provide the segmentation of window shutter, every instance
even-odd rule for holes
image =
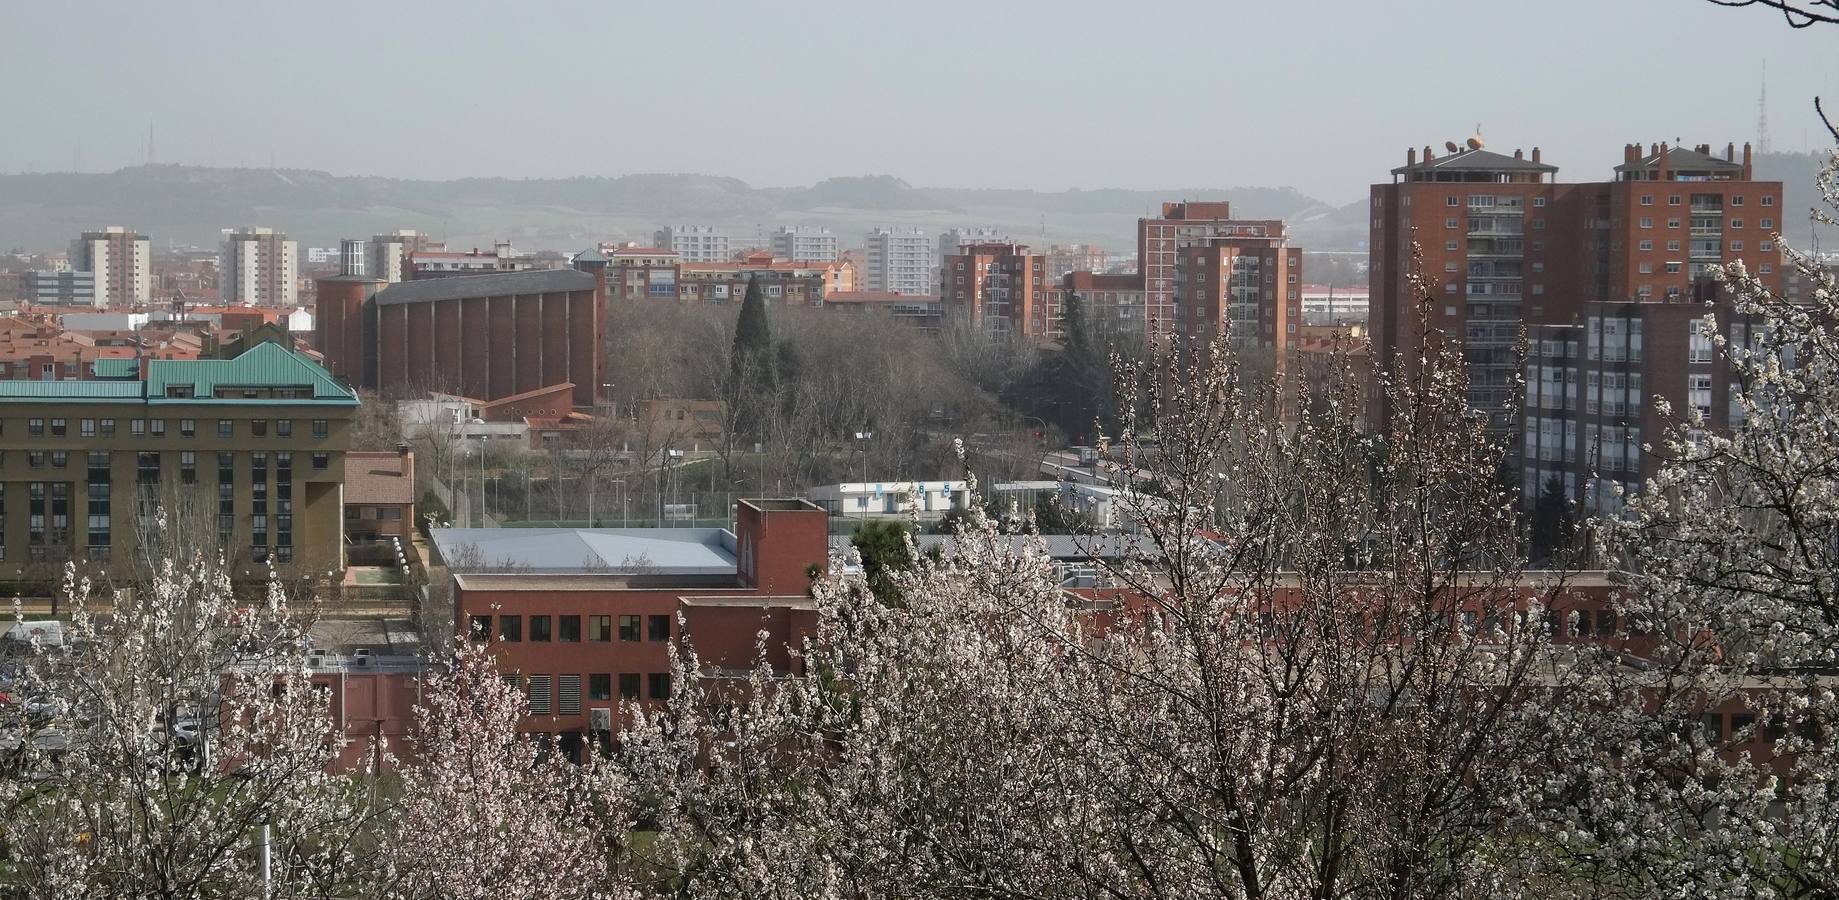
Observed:
[[[581,710],[581,676],[577,674],[558,675],[558,714],[564,715],[579,714]]]
[[[546,715],[551,713],[550,683],[551,675],[530,675],[529,679],[528,696],[531,715]]]

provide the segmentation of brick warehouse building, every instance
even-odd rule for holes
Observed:
[[[1434,294],[1428,312],[1433,332],[1459,339],[1470,369],[1472,405],[1495,416],[1498,431],[1514,425],[1504,419],[1521,365],[1517,346],[1522,325],[1579,324],[1591,303],[1695,303],[1716,297],[1707,268],[1743,258],[1774,289],[1781,287],[1773,236],[1778,228],[1781,184],[1753,180],[1749,147],[1726,146],[1720,158],[1710,147],[1627,146],[1611,182],[1557,183],[1557,167],[1542,162],[1538,148],[1511,156],[1482,149],[1479,142],[1439,158],[1431,148],[1408,150],[1406,165],[1392,171],[1393,182],[1371,187],[1371,328],[1381,370],[1408,369],[1419,354],[1416,297],[1410,283],[1413,241],[1422,250],[1422,275]]]
[[[352,384],[390,396],[448,392],[490,401],[566,382],[575,384],[574,405],[591,406],[600,376],[600,359],[605,313],[605,257],[591,251],[577,256],[574,269],[532,270],[388,284],[353,272],[318,280],[317,347],[325,356],[327,369]]]
[[[575,754],[590,732],[611,732],[619,701],[662,701],[671,691],[668,647],[679,639],[693,644],[708,677],[732,676],[752,669],[757,633],[768,632],[768,656],[776,671],[800,672],[793,648],[816,628],[815,604],[808,595],[813,571],[822,571],[828,555],[827,512],[805,500],[740,500],[734,528],[606,529],[436,529],[432,539],[442,560],[453,570],[455,621],[475,639],[493,642],[502,670],[519,678],[526,688],[530,709],[522,724],[527,732],[555,735],[564,751]]]

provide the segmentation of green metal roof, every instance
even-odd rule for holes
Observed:
[[[62,381],[0,380],[0,401],[64,403],[75,401],[96,401],[115,402],[138,401],[142,398],[142,384],[137,381],[66,380]]]
[[[112,379],[137,378],[139,373],[138,361],[133,358],[112,357],[93,360],[92,365],[92,375],[97,378]]]
[[[156,360],[150,363],[146,384],[148,403],[219,403],[238,399],[213,396],[219,387],[305,387],[312,391],[311,400],[303,398],[292,402],[357,404],[356,394],[341,385],[322,368],[303,355],[271,342],[263,342],[229,360]],[[191,385],[193,396],[185,398],[168,397],[168,388],[174,385]],[[239,402],[263,403],[288,403],[272,397]]]
[[[139,372],[136,359],[97,360],[91,370],[100,379],[118,367],[101,364],[126,363],[133,370],[114,380],[76,380],[54,381],[0,380],[0,402],[58,403],[85,402],[144,402],[150,404],[185,404],[198,405],[232,403],[272,405],[358,405],[357,397],[306,356],[266,341],[230,360],[151,360],[146,381],[128,379]],[[214,397],[217,388],[306,388],[312,393],[309,399]],[[167,397],[168,386],[191,386],[192,397]]]

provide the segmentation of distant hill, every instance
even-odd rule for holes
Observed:
[[[830,226],[851,246],[868,228],[893,224],[937,229],[991,225],[1026,243],[1089,242],[1126,252],[1135,245],[1135,220],[1171,200],[1231,200],[1240,216],[1286,219],[1298,244],[1310,249],[1361,249],[1367,236],[1366,200],[1332,205],[1289,187],[1188,188],[1043,191],[917,187],[888,174],[832,178],[807,187],[756,188],[734,178],[692,174],[661,174],[543,179],[478,178],[438,181],[336,175],[312,170],[149,165],[106,173],[0,174],[0,247],[58,248],[82,230],[115,223],[139,228],[163,246],[213,246],[224,227],[257,224],[281,228],[308,246],[334,246],[337,239],[411,227],[463,246],[485,246],[495,239],[510,239],[522,248],[572,250],[598,240],[648,240],[658,226],[674,223],[719,224],[760,239],[780,224]],[[1817,198],[1811,181],[1820,157],[1804,154],[1772,154],[1759,158],[1758,175],[1785,181],[1787,210],[1782,218],[1792,240],[1804,245],[1810,231],[1802,214]]]

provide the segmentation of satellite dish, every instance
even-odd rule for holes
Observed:
[[[1478,136],[1467,138],[1466,145],[1471,150],[1478,150],[1484,148],[1484,141]]]
[[[1447,151],[1451,153],[1456,153],[1460,151],[1460,147],[1453,141],[1446,141],[1445,146]]]

